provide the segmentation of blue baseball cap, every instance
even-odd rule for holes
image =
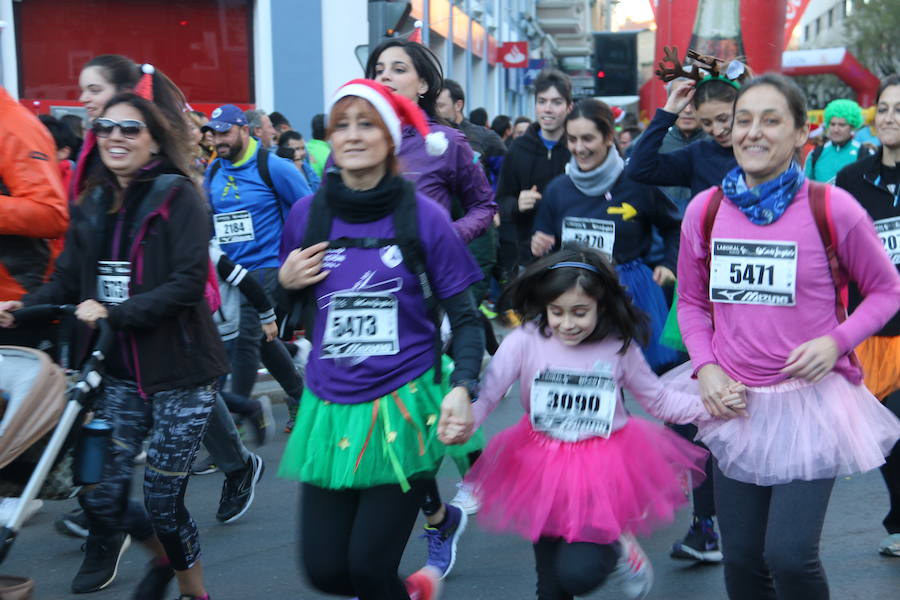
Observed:
[[[212,112],[211,119],[206,126],[215,131],[222,133],[227,132],[232,126],[237,125],[239,126],[248,125],[248,122],[243,111],[233,104],[227,104],[217,108]]]

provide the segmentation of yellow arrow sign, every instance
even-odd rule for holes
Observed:
[[[614,206],[607,209],[607,214],[616,214],[621,215],[623,220],[626,221],[632,218],[637,215],[637,210],[633,206],[626,202],[623,202],[620,208]]]

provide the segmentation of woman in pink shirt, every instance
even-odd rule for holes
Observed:
[[[862,386],[862,373],[851,353],[855,346],[879,329],[900,308],[900,277],[885,253],[868,214],[848,193],[833,187],[814,189],[812,196],[823,195],[840,274],[856,282],[865,299],[846,321],[836,308],[836,287],[811,205],[811,188],[794,157],[806,140],[806,109],[802,93],[789,79],[769,73],[749,82],[737,93],[732,138],[738,167],[727,174],[719,187],[702,193],[689,205],[683,222],[679,262],[679,324],[693,363],[669,377],[684,384],[695,374],[703,401],[711,408],[728,411],[728,387],[738,381],[746,386],[746,417],[700,421],[698,438],[708,446],[715,459],[715,491],[724,545],[726,587],[731,600],[802,598],[806,600],[829,598],[828,586],[818,556],[819,538],[835,477],[878,467],[900,435],[900,422]],[[707,209],[715,195],[722,199],[716,213]]]

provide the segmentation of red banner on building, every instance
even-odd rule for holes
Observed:
[[[788,0],[786,3],[786,22],[784,40],[784,46],[787,47],[792,36],[793,31],[801,19],[810,1],[811,0]]]
[[[506,42],[502,44],[498,51],[499,58],[503,65],[508,68],[526,68],[529,66],[528,45],[528,41],[519,41],[517,42]]]

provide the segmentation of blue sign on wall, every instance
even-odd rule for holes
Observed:
[[[523,82],[526,87],[531,87],[542,69],[544,68],[546,61],[545,59],[530,59],[528,68],[524,73],[524,80]]]

